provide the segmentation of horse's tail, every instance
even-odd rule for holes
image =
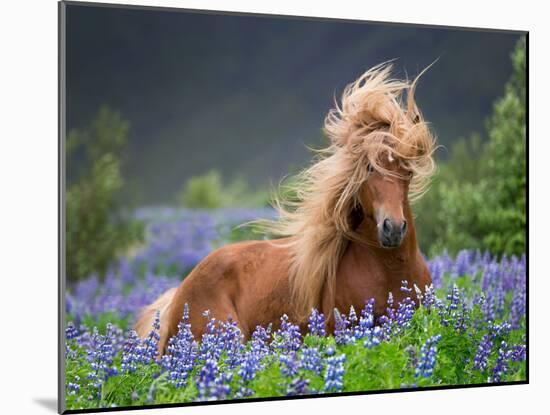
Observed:
[[[139,318],[134,327],[137,333],[141,339],[145,339],[153,329],[154,320],[158,311],[160,315],[160,338],[158,346],[159,355],[162,355],[166,344],[169,331],[168,313],[173,298],[177,288],[171,288],[158,297],[153,303],[143,308]]]

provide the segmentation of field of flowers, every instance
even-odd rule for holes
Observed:
[[[94,276],[69,286],[66,298],[66,409],[100,408],[203,401],[430,387],[435,386],[510,382],[526,380],[526,257],[494,258],[483,252],[461,251],[454,259],[445,254],[428,260],[434,283],[421,298],[421,306],[416,311],[410,298],[394,305],[390,294],[386,315],[374,321],[372,301],[367,299],[362,310],[340,310],[334,335],[325,335],[324,315],[314,310],[309,318],[308,333],[303,337],[295,324],[283,315],[280,328],[258,327],[248,343],[242,344],[240,333],[234,322],[216,322],[205,309],[208,332],[200,339],[194,339],[184,315],[177,337],[171,338],[168,354],[158,361],[155,357],[159,326],[157,320],[147,339],[141,341],[131,329],[137,311],[167,289],[178,285],[182,277],[205,255],[218,246],[239,240],[260,237],[248,229],[234,227],[249,220],[274,215],[270,210],[225,209],[208,212],[169,209],[141,209],[135,215],[148,223],[145,244],[120,262],[102,278]],[[410,294],[416,289],[403,280],[402,290]]]

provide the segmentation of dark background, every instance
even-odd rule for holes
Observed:
[[[67,9],[67,108],[68,129],[86,128],[103,104],[117,111],[130,122],[131,130],[123,167],[127,187],[141,204],[170,203],[187,178],[217,168],[228,180],[242,174],[253,187],[260,188],[277,181],[291,170],[307,163],[311,156],[305,145],[317,146],[323,145],[322,126],[324,117],[345,85],[375,64],[395,58],[396,75],[413,77],[435,60],[440,59],[424,76],[418,90],[418,100],[426,118],[431,121],[440,143],[449,148],[453,140],[484,130],[484,123],[512,70],[510,54],[519,36],[515,33],[470,31],[328,20],[311,20],[108,8],[70,5]],[[78,162],[67,172],[70,184],[78,170]],[[436,155],[441,159],[448,157],[448,150],[442,149]]]

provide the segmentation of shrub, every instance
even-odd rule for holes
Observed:
[[[487,124],[488,141],[482,145],[478,136],[474,136],[467,140],[461,140],[452,148],[451,157],[447,163],[442,164],[431,189],[415,208],[418,218],[420,245],[426,251],[432,253],[441,252],[444,248],[453,253],[466,247],[488,250],[495,254],[522,254],[525,250],[526,220],[526,130],[525,107],[525,39],[521,39],[512,55],[513,75],[505,87],[505,94],[495,102],[493,113]]]
[[[185,183],[182,190],[176,196],[178,203],[184,207],[198,209],[214,209],[224,207],[255,207],[267,205],[267,193],[260,191],[251,191],[248,183],[244,178],[238,177],[227,183],[223,182],[220,172],[216,170],[212,170],[204,174],[189,178]]]
[[[67,170],[72,181],[68,185],[66,196],[66,265],[68,280],[78,280],[95,273],[103,275],[116,257],[142,238],[143,229],[139,222],[125,218],[118,201],[117,196],[124,184],[120,171],[121,155],[125,147],[129,129],[128,123],[121,118],[119,114],[106,108],[101,108],[96,118],[87,129],[71,131],[67,140]]]

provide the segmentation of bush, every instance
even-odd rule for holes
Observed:
[[[217,170],[212,170],[207,173],[202,175],[189,178],[185,183],[182,190],[176,197],[179,204],[187,208],[204,209],[212,209],[224,207],[255,207],[267,205],[267,194],[261,191],[251,191],[250,187],[245,179],[241,178],[235,178],[229,184],[224,184],[222,180],[221,175]]]
[[[495,254],[522,254],[525,250],[526,220],[526,130],[525,107],[525,39],[521,39],[512,55],[514,71],[512,77],[505,87],[505,94],[495,103],[493,114],[487,124],[488,141],[482,145],[479,137],[474,136],[467,140],[460,140],[453,147],[449,161],[441,165],[432,187],[424,199],[415,207],[421,247],[427,252],[434,254],[446,249],[453,254],[464,248],[477,248],[490,251]]]
[[[117,196],[124,184],[120,171],[121,155],[125,147],[129,129],[128,123],[121,119],[120,115],[105,108],[101,108],[97,117],[87,129],[71,131],[67,140],[67,152],[68,166],[67,171],[71,173],[72,183],[68,184],[66,199],[66,262],[67,276],[69,280],[78,280],[95,273],[103,275],[116,257],[142,238],[143,228],[139,222],[125,218],[118,202]],[[84,158],[84,162],[75,163],[78,158]]]

